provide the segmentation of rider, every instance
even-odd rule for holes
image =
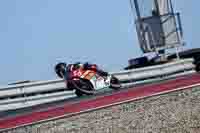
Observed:
[[[72,71],[79,69],[89,70],[93,70],[97,72],[100,76],[108,76],[108,73],[98,68],[96,64],[91,64],[87,63],[87,62],[83,64],[83,63],[78,62],[73,64],[69,64],[67,65],[66,63],[62,62],[60,63],[58,63],[55,67],[55,71],[57,75],[61,78],[64,78],[66,80],[70,79],[70,75]]]

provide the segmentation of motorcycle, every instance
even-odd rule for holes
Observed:
[[[105,76],[100,76],[96,71],[92,70],[87,70],[79,69],[71,72],[71,78],[67,80],[66,79],[67,84],[67,88],[71,90],[75,89],[75,94],[79,97],[83,95],[94,95],[97,91],[98,90],[109,87],[110,88],[115,89],[115,90],[120,88],[121,86],[118,79],[112,75]]]

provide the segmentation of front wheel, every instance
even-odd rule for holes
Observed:
[[[115,89],[117,89],[121,88],[121,85],[118,79],[119,78],[117,78],[113,76],[111,78],[110,84],[111,82],[110,87],[110,88]]]
[[[200,72],[200,61],[196,63],[196,68],[195,68],[197,72]]]

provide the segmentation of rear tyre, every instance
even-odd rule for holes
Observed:
[[[90,83],[90,81],[84,79],[80,79],[80,80],[77,81],[79,82],[72,82],[74,87],[76,90],[77,96],[80,95],[85,95],[83,94],[88,95],[93,95],[95,92],[93,85]]]
[[[83,96],[83,93],[81,91],[77,90],[76,89],[75,94],[79,97]]]

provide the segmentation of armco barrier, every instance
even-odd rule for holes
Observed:
[[[71,104],[66,103],[61,106],[50,108],[46,110],[38,110],[25,114],[7,118],[0,119],[0,132],[7,133],[25,133],[29,132],[33,133],[68,132],[96,132],[100,133],[105,132],[151,132],[181,132],[179,133],[192,132],[196,133],[199,131],[200,119],[199,115],[200,85],[200,74],[190,74],[192,75],[182,76],[165,82],[134,87],[126,91],[116,92],[108,95],[98,96],[94,98],[82,100],[78,102],[70,103]],[[180,129],[185,128],[186,125],[187,130],[173,130],[176,128]],[[197,128],[196,132],[192,129]],[[126,130],[119,130],[121,129],[128,129]],[[166,130],[160,130],[164,128]]]
[[[36,105],[47,103],[51,102],[64,100],[69,98],[76,97],[75,93],[73,91],[69,92],[65,91],[66,92],[57,92],[50,94],[42,94],[44,95],[39,94],[35,96],[23,97],[12,99],[8,99],[0,100],[0,111],[12,110],[15,109],[29,107]]]
[[[0,88],[0,111],[3,111],[16,109],[33,106],[35,105],[47,103],[67,99],[73,97],[75,97],[74,91],[66,91],[65,86],[65,84],[63,80],[51,80],[47,81],[42,81],[15,85],[11,85],[4,87]],[[194,70],[193,59],[186,59],[184,60],[180,60],[165,64],[149,67],[132,70],[111,73],[122,81],[128,81],[128,83],[124,84],[122,84],[124,87],[132,85],[134,85],[142,83],[147,83],[155,81],[158,81],[162,79],[174,77],[174,76],[186,74],[195,72]]]
[[[37,82],[29,83],[27,83],[15,85],[11,85],[4,87],[0,88],[0,98],[9,97],[20,95],[24,94],[22,95],[33,93],[37,93],[56,90],[64,89],[65,88],[65,84],[62,79],[61,81],[60,79],[58,80],[41,81]]]
[[[124,83],[123,82],[122,87],[127,87],[125,88],[131,87],[136,85],[145,84],[152,83],[165,80],[172,79],[177,77],[182,76],[193,74],[196,72],[193,70],[189,71],[188,71],[181,73],[175,74],[167,76],[160,77],[154,78],[150,79],[152,78],[148,79],[135,82]]]
[[[173,62],[161,65],[154,66],[142,68],[130,70],[118,72],[114,72],[113,75],[114,75],[120,79],[121,81],[134,80],[146,79],[154,77],[159,77],[164,75],[168,75],[184,71],[188,71],[189,70],[194,69],[193,60],[194,59],[187,59],[185,60],[180,60]]]

